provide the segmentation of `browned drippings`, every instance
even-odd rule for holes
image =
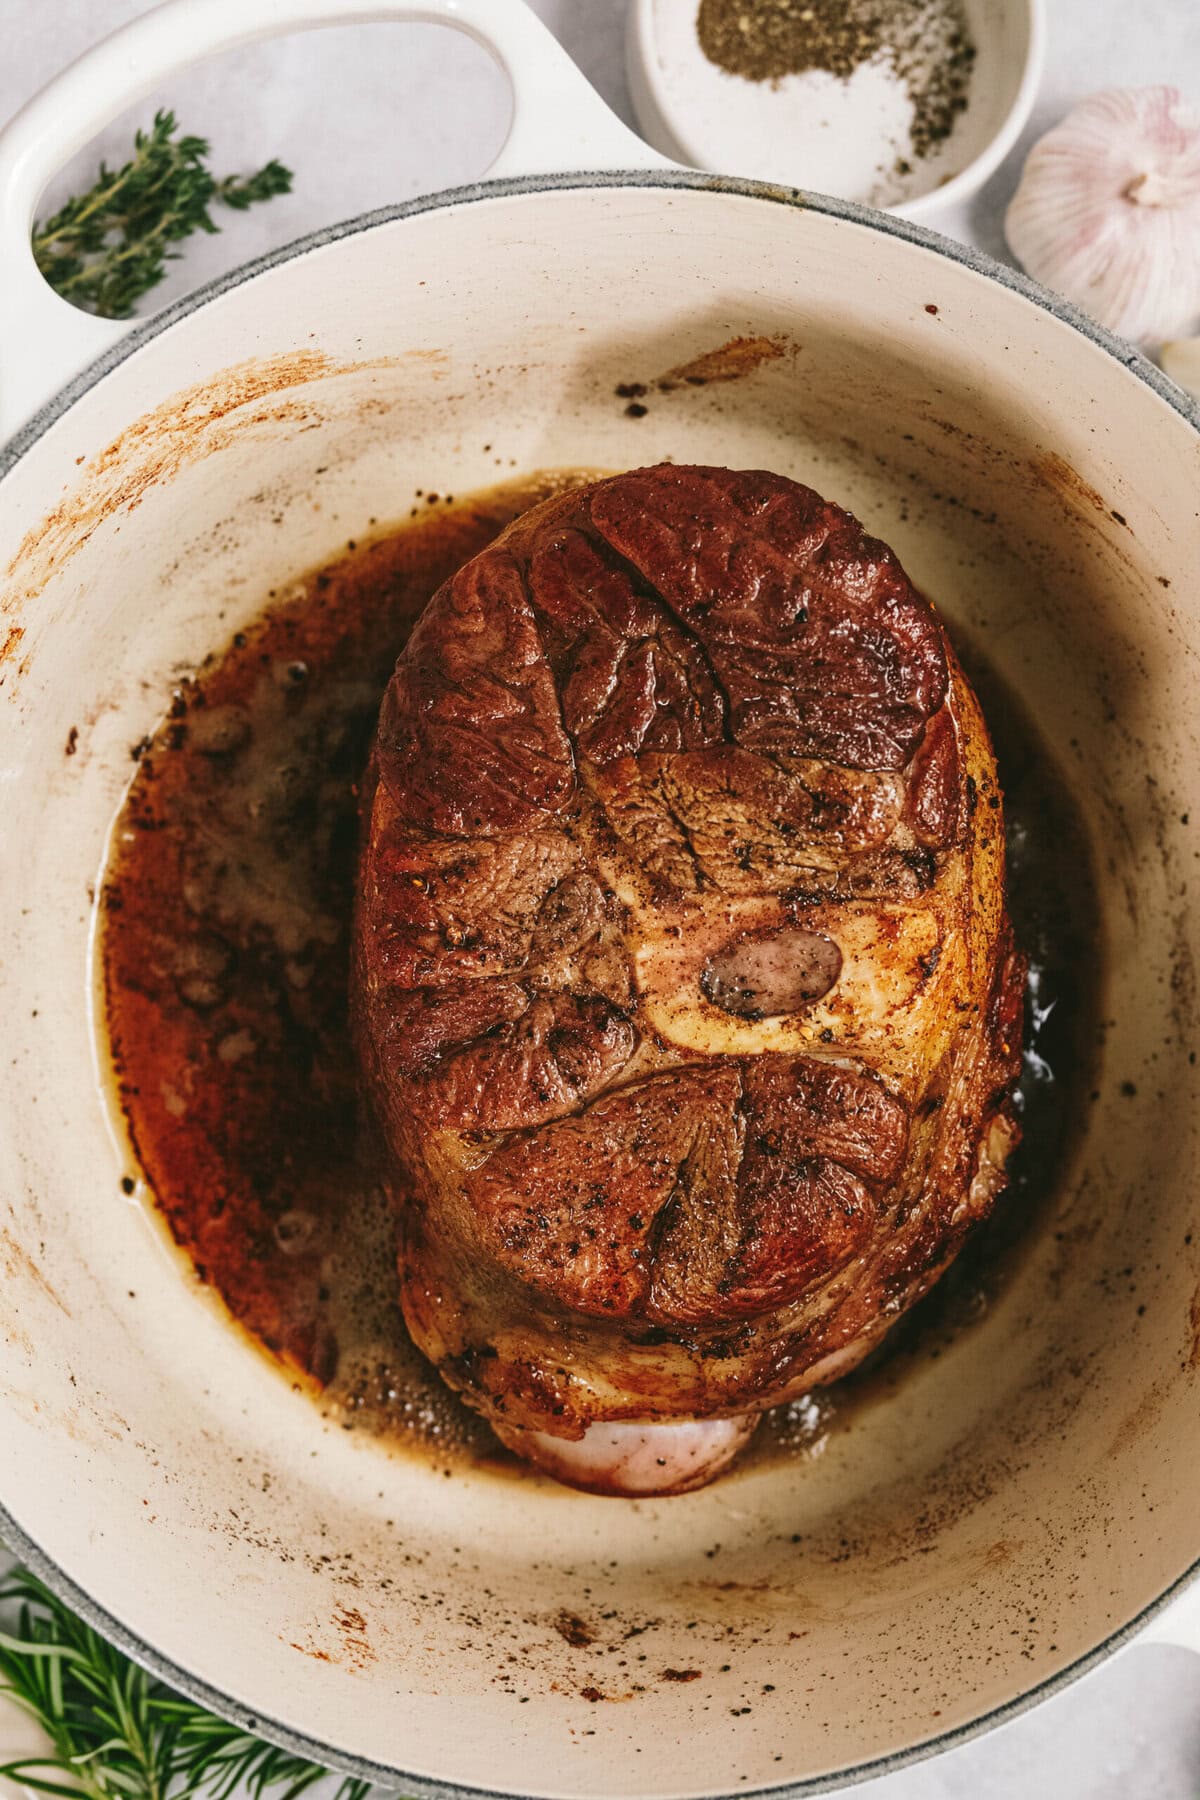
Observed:
[[[409,1342],[399,1313],[391,1223],[375,1141],[361,1109],[346,1006],[356,837],[356,786],[385,684],[414,619],[439,584],[522,510],[582,475],[543,475],[427,511],[417,520],[355,548],[296,586],[175,690],[166,720],[148,744],[130,747],[139,767],[118,822],[102,896],[104,996],[112,1062],[132,1147],[175,1239],[236,1320],[349,1428],[360,1424],[449,1458],[508,1463],[486,1426],[454,1399]],[[932,1295],[899,1326],[867,1371],[769,1417],[751,1459],[804,1453],[850,1405],[889,1388],[910,1360],[939,1353],[947,1337],[983,1311],[1052,1189],[1086,1091],[1098,985],[1096,904],[1085,840],[1068,793],[1020,708],[971,656],[966,658],[994,733],[1008,800],[1013,921],[1031,959],[1031,1020],[1021,1100],[1025,1133],[1009,1194]]]

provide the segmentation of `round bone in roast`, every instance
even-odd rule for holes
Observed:
[[[506,1442],[568,1481],[624,1493],[696,1486],[731,1461],[761,1409],[846,1373],[937,1278],[999,1193],[1015,1131],[1009,1098],[1019,1065],[1023,971],[1005,911],[1002,803],[987,729],[937,618],[887,547],[811,490],[770,473],[661,465],[598,482],[534,507],[440,589],[416,626],[386,693],[367,780],[354,975],[363,1066],[396,1170],[403,1311],[415,1341]]]

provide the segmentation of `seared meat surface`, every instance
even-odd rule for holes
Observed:
[[[734,1455],[749,1427],[725,1424],[846,1372],[935,1280],[995,1199],[1015,1132],[1008,1100],[1019,1066],[1023,969],[1005,913],[1002,806],[987,728],[935,614],[886,547],[809,489],[768,473],[661,465],[603,481],[536,506],[438,591],[413,633],[384,699],[364,796],[364,839],[356,935],[355,996],[363,1064],[397,1172],[403,1310],[416,1342],[508,1442],[572,1480],[634,1492],[618,1470],[572,1464],[571,1443],[621,1443],[650,1422],[711,1421],[712,1457],[662,1458],[662,1489],[696,1484]]]

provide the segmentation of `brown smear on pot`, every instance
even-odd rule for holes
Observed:
[[[1093,513],[1114,521],[1123,529],[1133,535],[1126,516],[1109,505],[1098,491],[1079,474],[1065,459],[1053,452],[1047,452],[1035,461],[1035,475],[1063,498],[1071,512],[1086,517]]]
[[[413,359],[435,363],[447,361],[445,351],[421,349],[357,362],[338,362],[319,350],[303,349],[229,366],[203,382],[181,390],[133,422],[82,467],[78,486],[26,535],[4,574],[17,584],[4,602],[7,610],[36,596],[49,578],[80,550],[97,527],[115,514],[134,510],[149,490],[226,446],[237,436],[285,423],[297,430],[317,421],[316,397],[290,397],[291,392],[353,371],[398,369]]]
[[[114,834],[101,900],[103,1001],[117,1090],[132,1148],[173,1237],[237,1322],[341,1423],[433,1454],[439,1463],[517,1467],[485,1425],[452,1396],[407,1338],[398,1305],[391,1222],[378,1146],[361,1106],[346,1007],[356,841],[356,789],[384,686],[411,626],[435,588],[524,509],[585,475],[557,472],[424,511],[417,520],[355,548],[305,580],[175,689],[166,719],[147,745],[130,746],[138,767]],[[1021,1102],[1025,1135],[1007,1196],[930,1296],[906,1317],[865,1367],[838,1385],[770,1413],[741,1466],[812,1453],[840,1419],[893,1389],[907,1368],[940,1355],[952,1337],[983,1315],[1043,1211],[1086,1103],[1099,983],[1097,909],[1087,845],[1068,792],[1022,710],[968,646],[959,645],[994,733],[1007,797],[1012,914],[1031,963],[1028,1039]]]
[[[783,338],[737,336],[672,368],[662,375],[649,380],[626,380],[617,384],[614,391],[617,397],[631,402],[624,410],[631,417],[643,417],[650,409],[642,403],[652,390],[667,395],[685,386],[695,388],[739,380],[752,374],[764,364],[778,359],[789,353],[797,356],[800,347]]]
[[[1193,1369],[1200,1368],[1200,1287],[1194,1294],[1190,1305],[1188,1322],[1189,1332],[1189,1345],[1188,1366]]]
[[[786,353],[788,345],[783,341],[763,336],[738,336],[668,371],[652,384],[664,393],[683,385],[700,386],[737,380],[756,371],[764,363],[778,359]]]
[[[7,1229],[0,1227],[0,1272],[3,1276],[6,1284],[15,1286],[24,1280],[32,1283],[64,1314],[70,1319],[70,1310],[24,1247]]]

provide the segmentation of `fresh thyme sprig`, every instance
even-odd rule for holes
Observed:
[[[34,256],[44,277],[64,298],[103,317],[127,318],[138,300],[164,278],[167,262],[180,256],[170,246],[201,230],[211,234],[219,230],[208,209],[216,202],[240,210],[290,191],[293,174],[274,158],[251,176],[215,178],[206,165],[210,144],[200,136],[176,136],[177,124],[171,111],[158,111],[150,132],[137,131],[132,159],[114,173],[102,163],[92,189],[67,201],[51,218],[35,225],[32,240]]]
[[[31,1574],[16,1568],[0,1581],[0,1690],[37,1721],[53,1747],[49,1754],[19,1758],[0,1764],[0,1774],[59,1800],[228,1800],[242,1783],[253,1800],[294,1800],[329,1772],[261,1741],[177,1695],[104,1640]],[[370,1784],[346,1777],[332,1800],[368,1800]]]

